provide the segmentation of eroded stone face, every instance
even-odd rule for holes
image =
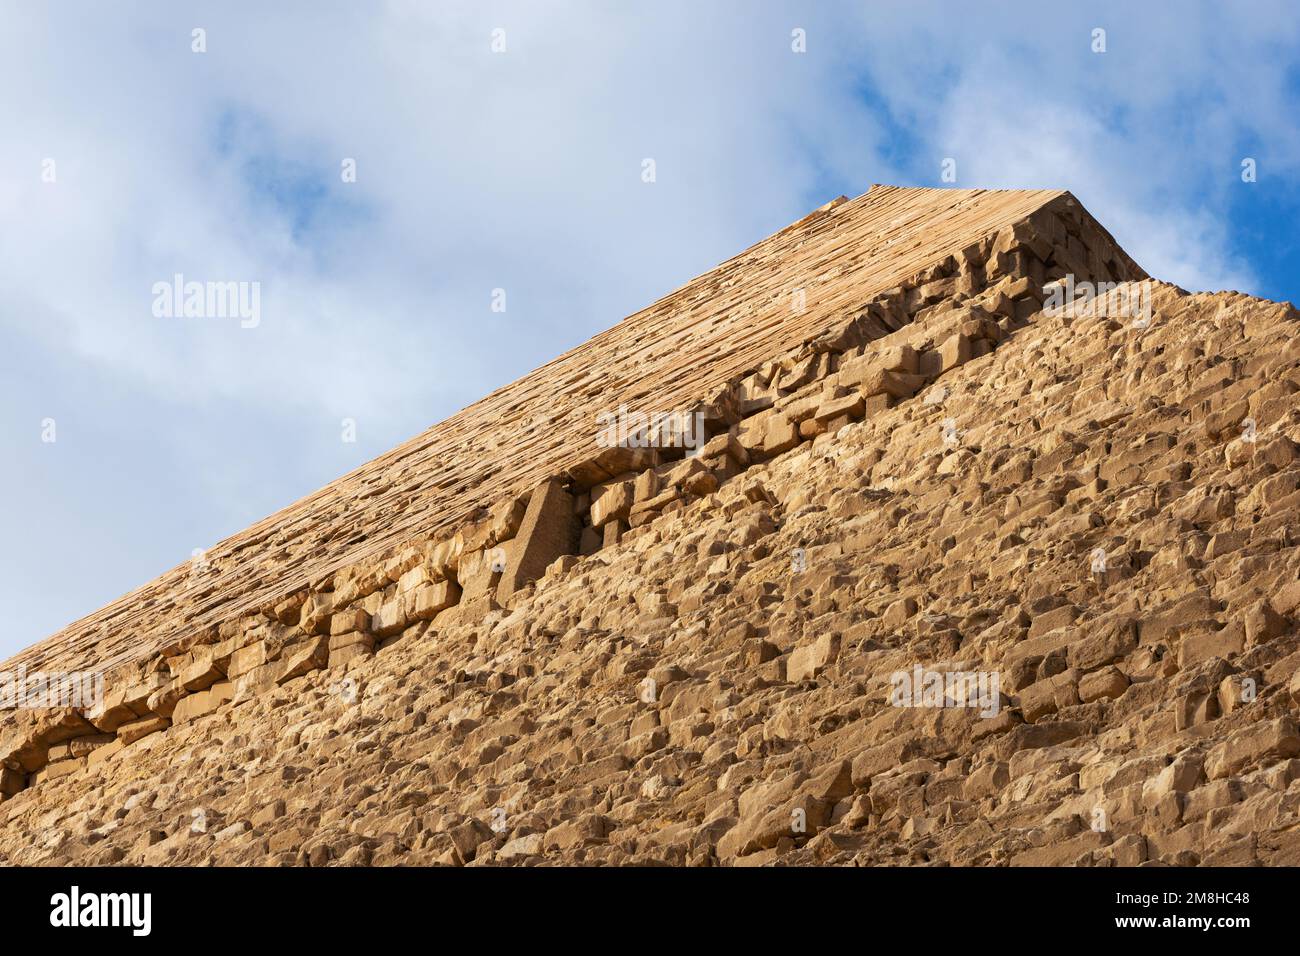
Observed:
[[[491,484],[455,526],[399,527],[387,547],[302,582],[287,572],[230,615],[140,646],[108,675],[101,708],[9,712],[0,727],[0,863],[479,863],[549,862],[1103,864],[1298,863],[1300,640],[1300,558],[1289,525],[1300,496],[1300,353],[1294,309],[1235,294],[1194,296],[1151,282],[1144,316],[1060,308],[1064,286],[1146,278],[1068,195],[951,193],[904,253],[854,249],[878,217],[939,208],[931,190],[888,190],[816,213],[782,235],[891,264],[843,269],[858,281],[823,285],[815,333],[742,339],[747,361],[717,358],[727,375],[679,378],[679,407],[701,410],[698,448],[661,428],[662,447],[593,448],[537,457],[531,485]],[[726,303],[747,275],[733,263],[691,285]],[[74,632],[50,660],[89,661]],[[754,262],[754,295],[772,290]]]

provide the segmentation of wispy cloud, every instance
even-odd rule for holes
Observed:
[[[957,158],[960,185],[1070,187],[1151,272],[1193,288],[1254,287],[1259,280],[1230,223],[1240,148],[1257,149],[1268,175],[1294,174],[1300,150],[1293,121],[1298,16],[1281,3],[1238,15],[1208,3],[1175,26],[1134,4],[1046,14],[1040,5],[995,5],[955,16],[950,7],[909,4],[481,3],[133,5],[129,14],[90,3],[7,5],[0,43],[0,325],[16,369],[1,378],[4,522],[24,544],[0,579],[13,630],[0,636],[0,655],[17,649],[360,463],[543,362],[841,192],[856,194],[875,181],[936,184],[941,158]],[[219,319],[161,319],[151,315],[151,286],[178,273],[196,279],[260,282],[263,319],[255,330]],[[60,420],[58,445],[41,444],[39,421]],[[1108,53],[1088,51],[1093,26],[1108,28]],[[342,418],[356,419],[357,443],[340,442]],[[190,51],[194,28],[206,30],[207,53]],[[807,53],[791,51],[793,29],[806,30]],[[496,288],[508,293],[506,313],[489,310]],[[42,182],[43,160],[54,159],[57,182]],[[356,183],[342,181],[343,161],[355,160]],[[656,182],[641,181],[645,159],[655,160]],[[492,52],[493,30],[504,29],[505,53]]]

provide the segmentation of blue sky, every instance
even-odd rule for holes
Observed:
[[[874,182],[937,186],[944,158],[957,161],[957,186],[1069,188],[1152,274],[1195,290],[1228,288],[1295,300],[1300,151],[1300,16],[1292,3],[1104,4],[1058,10],[1039,4],[719,3],[132,3],[129,15],[95,2],[36,4],[0,0],[0,442],[0,524],[4,530],[0,656],[37,640],[307,493],[546,361],[838,194],[858,195]],[[261,323],[153,316],[151,287],[179,273],[196,280],[260,282]],[[1255,158],[1258,181],[1242,183],[1240,162]],[[507,311],[490,311],[492,289],[506,289]],[[357,182],[341,181],[343,159],[356,160]],[[341,441],[343,418],[356,421],[356,442]],[[55,420],[57,441],[42,442],[42,420]],[[1106,30],[1106,52],[1092,52],[1094,28]],[[192,52],[193,29],[205,30],[206,53]],[[793,30],[806,31],[806,53],[791,50]],[[643,159],[655,160],[655,182],[641,181]],[[493,30],[504,30],[505,52],[492,52]]]

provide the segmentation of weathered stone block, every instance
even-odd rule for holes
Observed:
[[[791,653],[787,666],[787,679],[791,682],[797,682],[814,678],[838,658],[841,640],[839,633],[830,632],[822,635],[814,641],[796,647]]]
[[[541,578],[549,564],[561,556],[576,553],[580,526],[574,514],[572,497],[557,480],[551,480],[537,487],[532,493],[524,519],[508,556],[508,562],[499,582],[497,593],[498,599],[504,603],[522,584]]]
[[[408,617],[412,620],[420,621],[429,620],[441,611],[456,604],[461,598],[461,589],[455,581],[443,581],[426,585],[415,592]]]
[[[164,717],[156,716],[151,716],[125,724],[118,728],[117,735],[124,745],[128,745],[151,734],[162,731],[171,724],[170,720]]]
[[[592,490],[591,518],[592,526],[601,527],[613,520],[626,520],[633,503],[636,483],[634,479],[596,485]]]
[[[329,638],[317,637],[286,646],[281,653],[277,670],[276,683],[284,683],[314,670],[324,668],[328,662]]]

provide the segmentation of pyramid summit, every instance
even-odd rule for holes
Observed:
[[[0,861],[14,863],[774,863],[1298,863],[1300,643],[1300,555],[1288,529],[1300,495],[1300,349],[1294,308],[1235,293],[1193,294],[1150,278],[1068,192],[880,187],[830,203],[433,428],[5,662],[11,700],[0,719]]]
[[[854,201],[836,200],[554,360],[288,508],[204,551],[200,574],[191,560],[7,662],[70,670],[105,669],[161,650],[194,629],[209,626],[304,588],[345,567],[383,554],[417,534],[453,533],[479,510],[530,491],[543,479],[581,469],[598,448],[598,414],[626,407],[645,413],[701,405],[762,364],[839,332],[855,320],[881,334],[890,327],[860,317],[874,299],[983,239],[1054,205],[1086,220],[1096,242],[1109,250],[1115,245],[1068,194],[1056,192],[900,188],[877,185]],[[1116,247],[1124,276],[1142,274]]]

